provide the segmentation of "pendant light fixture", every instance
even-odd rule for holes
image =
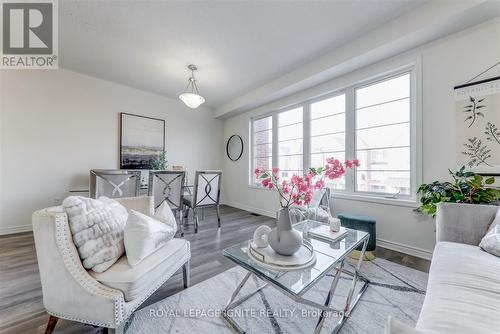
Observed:
[[[184,102],[189,108],[195,109],[205,102],[205,98],[200,95],[198,89],[194,75],[194,73],[197,69],[196,65],[189,64],[188,68],[191,72],[191,76],[188,80],[188,84],[186,88],[184,93],[179,96],[180,100]]]

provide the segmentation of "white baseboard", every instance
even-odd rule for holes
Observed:
[[[378,246],[403,253],[427,260],[432,260],[432,251],[427,250],[391,241],[377,238],[377,246]]]
[[[222,201],[221,205],[222,204],[236,208],[246,211],[266,216],[271,218],[275,218],[276,216],[276,212],[269,211],[256,208],[248,206],[243,204],[226,201]]]
[[[6,235],[24,232],[32,231],[32,226],[31,224],[27,224],[27,225],[16,226],[10,227],[1,227],[0,230],[0,235]]]

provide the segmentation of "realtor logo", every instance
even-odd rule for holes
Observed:
[[[2,34],[2,48],[1,69],[56,69],[58,64],[57,49],[57,4],[56,0],[31,0],[30,2],[15,0],[1,0]]]

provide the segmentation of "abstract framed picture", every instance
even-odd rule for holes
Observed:
[[[495,175],[500,175],[500,77],[492,78],[455,87],[455,91],[457,114],[457,146],[456,150],[457,154],[457,161],[460,166],[466,166],[467,169],[480,174]]]
[[[165,149],[165,120],[127,113],[120,113],[120,169],[151,169],[154,162]]]

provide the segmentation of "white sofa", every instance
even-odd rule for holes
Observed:
[[[130,267],[124,254],[112,267],[102,273],[96,273],[83,267],[69,228],[67,216],[61,206],[36,211],[33,215],[32,222],[43,294],[43,303],[50,316],[47,329],[50,334],[58,318],[67,319],[111,329],[121,328],[125,320],[154,292],[169,278],[182,267],[185,288],[189,285],[190,246],[188,241],[175,238],[134,267]],[[153,214],[154,209],[152,196],[116,199],[128,209],[132,209],[149,215]]]
[[[414,333],[437,334],[500,334],[500,258],[481,250],[478,245],[495,217],[498,207],[494,206],[447,203],[438,204],[436,221],[437,225],[437,242],[433,255],[425,299],[417,324],[414,329],[401,323],[394,319],[390,319],[387,332],[391,334],[407,334]]]

